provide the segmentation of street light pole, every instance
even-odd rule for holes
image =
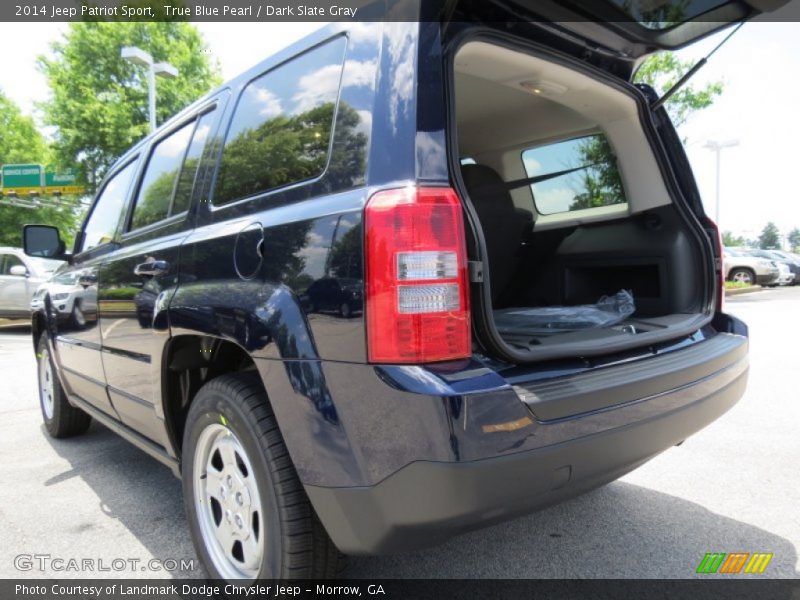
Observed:
[[[739,142],[738,140],[730,140],[721,142],[710,140],[705,143],[703,147],[715,152],[716,156],[716,187],[715,210],[715,222],[719,229],[720,225],[720,182],[721,160],[721,152],[723,148],[738,146]]]
[[[157,125],[156,120],[156,99],[155,78],[157,75],[167,78],[177,78],[179,73],[177,68],[170,64],[165,62],[154,63],[153,57],[147,52],[137,47],[123,47],[121,51],[121,58],[137,65],[147,67],[148,93],[148,106],[150,131],[154,131]]]

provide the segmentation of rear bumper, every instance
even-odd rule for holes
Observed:
[[[346,487],[306,486],[309,497],[333,540],[343,552],[354,554],[381,554],[408,551],[441,543],[456,534],[518,516],[576,495],[614,480],[711,423],[736,403],[745,391],[748,369],[745,338],[741,338],[744,347],[736,359],[701,379],[677,388],[584,417],[579,415],[571,421],[584,422],[583,436],[521,452],[477,460],[450,462],[420,460],[407,465],[372,486]],[[600,430],[596,425],[598,417],[614,423],[614,427]],[[543,435],[548,424],[538,423]],[[627,414],[624,424],[618,417]]]

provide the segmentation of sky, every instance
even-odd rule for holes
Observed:
[[[800,195],[797,190],[798,153],[794,140],[800,140],[800,120],[793,115],[800,98],[800,23],[747,23],[693,78],[695,85],[721,80],[725,87],[723,95],[709,108],[693,116],[678,132],[687,142],[686,149],[708,213],[715,215],[716,181],[715,154],[702,146],[709,140],[722,141],[737,140],[739,145],[722,150],[720,176],[720,227],[751,239],[756,238],[767,221],[774,221],[784,235],[794,227],[800,227]],[[0,87],[26,114],[37,115],[33,102],[45,100],[48,94],[47,83],[35,66],[36,56],[48,53],[50,43],[60,37],[66,28],[64,23],[0,23],[0,56],[4,59],[0,73]],[[218,61],[224,79],[230,78],[323,25],[317,22],[272,24],[256,23],[195,23],[205,38],[211,56]],[[725,34],[717,34],[678,52],[681,58],[696,61],[710,51]]]

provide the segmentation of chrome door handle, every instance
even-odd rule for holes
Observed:
[[[138,276],[160,276],[166,274],[169,270],[169,264],[167,261],[159,260],[138,264],[134,270],[134,274]]]

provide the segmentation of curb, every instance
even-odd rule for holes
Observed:
[[[762,286],[758,285],[742,288],[725,289],[725,296],[734,296],[744,294],[752,293],[762,291]]]

